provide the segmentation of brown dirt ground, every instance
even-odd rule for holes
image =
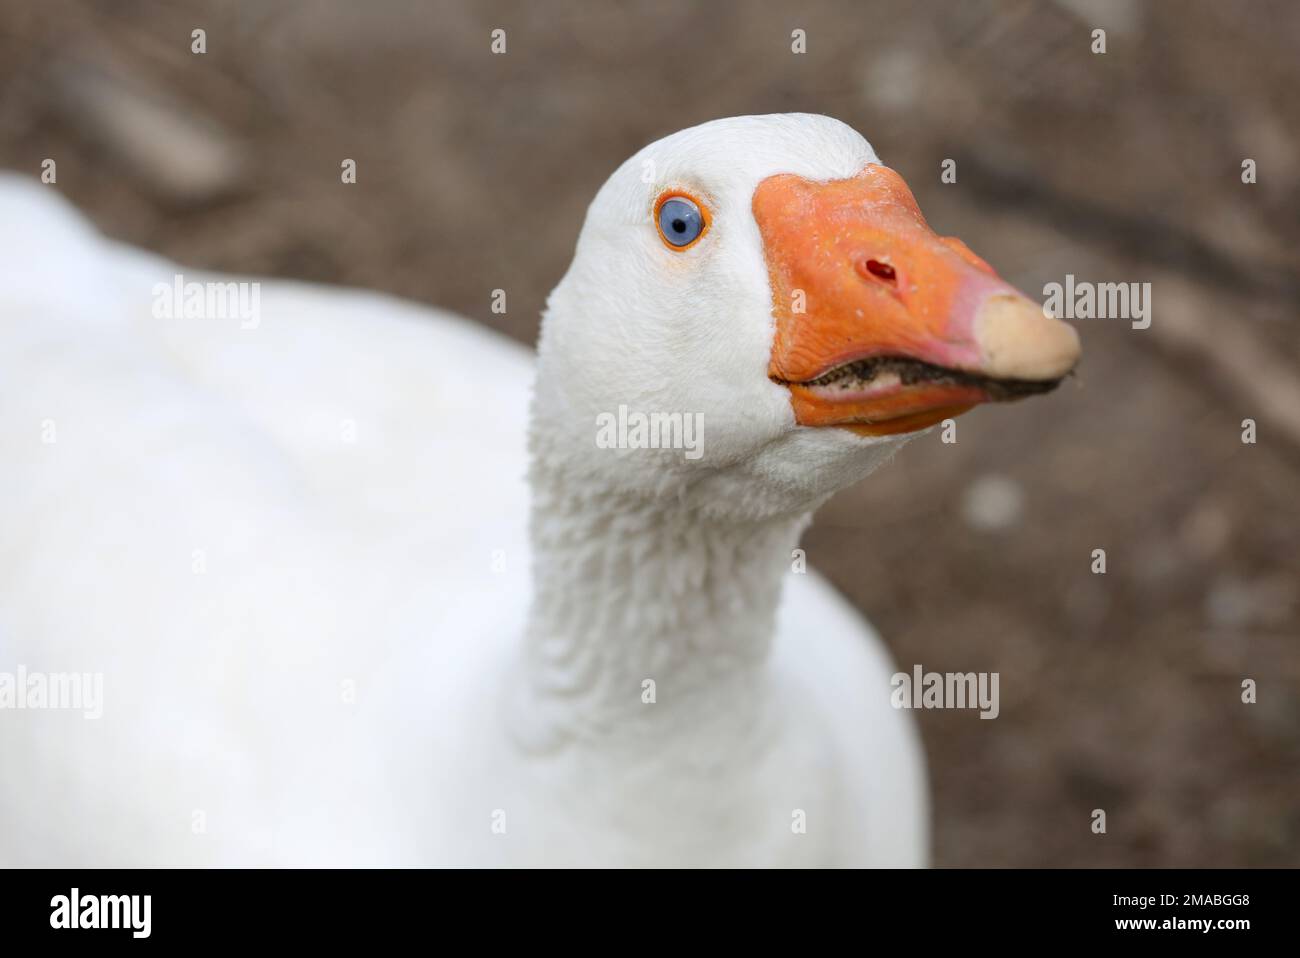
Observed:
[[[1002,716],[991,723],[957,711],[921,714],[935,793],[935,858],[939,865],[1300,865],[1300,433],[1282,421],[1300,369],[1300,99],[1300,4],[1126,3],[1121,0],[985,3],[716,3],[114,2],[0,0],[0,165],[31,172],[56,156],[60,188],[111,234],[193,265],[371,287],[460,311],[531,342],[545,295],[564,270],[589,197],[621,159],[663,133],[723,115],[801,110],[832,114],[859,128],[908,180],[936,230],[961,236],[1009,279],[1031,292],[1068,271],[1087,279],[1153,282],[1153,328],[1084,320],[1085,367],[1054,396],[963,417],[952,446],[930,433],[869,481],[840,495],[820,515],[806,542],[810,559],[874,619],[902,664],[1001,672]],[[113,116],[140,100],[191,126],[212,168],[207,178],[182,165],[172,183],[121,132]],[[998,488],[1018,499],[994,530],[970,519]],[[358,185],[339,185],[340,158],[358,159]],[[492,28],[507,29],[508,54],[488,55]],[[1259,443],[1240,443],[1242,418],[1259,418]],[[489,312],[490,290],[508,289],[510,313]],[[1259,161],[1259,183],[1240,183],[1242,157]],[[190,30],[208,30],[208,54],[190,54]],[[1244,677],[1259,681],[1258,705],[1239,702]],[[1090,30],[1108,29],[1108,53],[1090,53]],[[1091,834],[1089,811],[1107,809],[1108,834]],[[939,183],[939,162],[957,159],[958,183]],[[1092,549],[1107,549],[1108,574],[1090,574]],[[808,53],[790,53],[791,29],[807,30]],[[1176,331],[1195,319],[1205,335],[1191,344]]]

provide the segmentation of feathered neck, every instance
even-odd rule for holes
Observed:
[[[811,514],[748,522],[714,519],[678,501],[603,490],[535,459],[531,475],[533,498],[531,522],[533,593],[522,666],[528,728],[522,734],[540,748],[573,740],[635,743],[701,722],[725,721],[758,732],[761,695],[783,577],[790,568],[792,551]]]

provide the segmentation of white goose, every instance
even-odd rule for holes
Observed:
[[[0,717],[0,864],[266,863],[916,865],[927,860],[927,804],[922,756],[909,715],[889,707],[890,657],[863,619],[814,574],[791,575],[791,553],[817,505],[884,462],[911,433],[978,402],[1049,389],[1078,358],[1075,333],[1014,292],[964,246],[930,232],[906,187],[853,129],[823,116],[782,115],[716,120],[645,147],[613,174],[590,207],[572,265],[547,304],[529,420],[530,353],[466,321],[376,295],[267,280],[260,285],[260,322],[154,317],[157,284],[218,280],[100,238],[47,187],[10,177],[0,187],[0,456],[0,705],[8,673],[10,698]],[[619,411],[703,416],[699,449],[601,448],[597,427]],[[37,706],[33,673],[102,673],[102,718]]]

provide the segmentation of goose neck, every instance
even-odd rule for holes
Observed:
[[[534,590],[525,648],[525,670],[535,703],[540,699],[572,730],[593,735],[663,723],[670,713],[679,721],[705,720],[711,710],[727,709],[735,715],[764,697],[754,693],[764,680],[783,576],[791,569],[791,554],[810,516],[805,514],[744,522],[714,517],[678,502],[584,489],[581,483],[534,468],[531,530]]]

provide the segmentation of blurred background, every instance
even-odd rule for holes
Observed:
[[[0,165],[38,176],[43,158],[57,158],[58,186],[108,234],[194,266],[368,287],[456,310],[531,344],[546,294],[565,271],[588,202],[611,170],[642,145],[685,126],[733,114],[802,111],[832,114],[858,129],[908,182],[937,232],[959,236],[1031,297],[1071,272],[1080,280],[1152,283],[1153,322],[1145,331],[1119,320],[1080,320],[1082,372],[1051,397],[960,418],[954,446],[933,432],[821,512],[805,542],[810,560],[873,619],[903,668],[1001,672],[1001,717],[981,722],[974,712],[918,712],[932,775],[935,863],[947,866],[1300,866],[1300,56],[1300,5],[1293,3],[962,2],[636,3],[233,0],[198,2],[0,0]],[[508,290],[509,314],[490,313],[492,289]],[[357,184],[340,184],[342,158],[358,161]],[[192,29],[207,30],[207,54],[191,54]],[[1091,809],[1106,809],[1107,834],[1091,833]],[[507,53],[490,55],[490,32],[505,29]],[[1257,420],[1258,443],[1242,444],[1242,419]],[[1241,703],[1242,679],[1258,682],[1258,703]],[[956,160],[957,183],[940,182],[942,160]],[[1092,574],[1092,551],[1106,549],[1107,573]],[[1245,158],[1257,161],[1258,183],[1242,184]],[[791,53],[792,30],[806,31],[806,53]],[[1106,54],[1091,52],[1095,28],[1106,30]]]

